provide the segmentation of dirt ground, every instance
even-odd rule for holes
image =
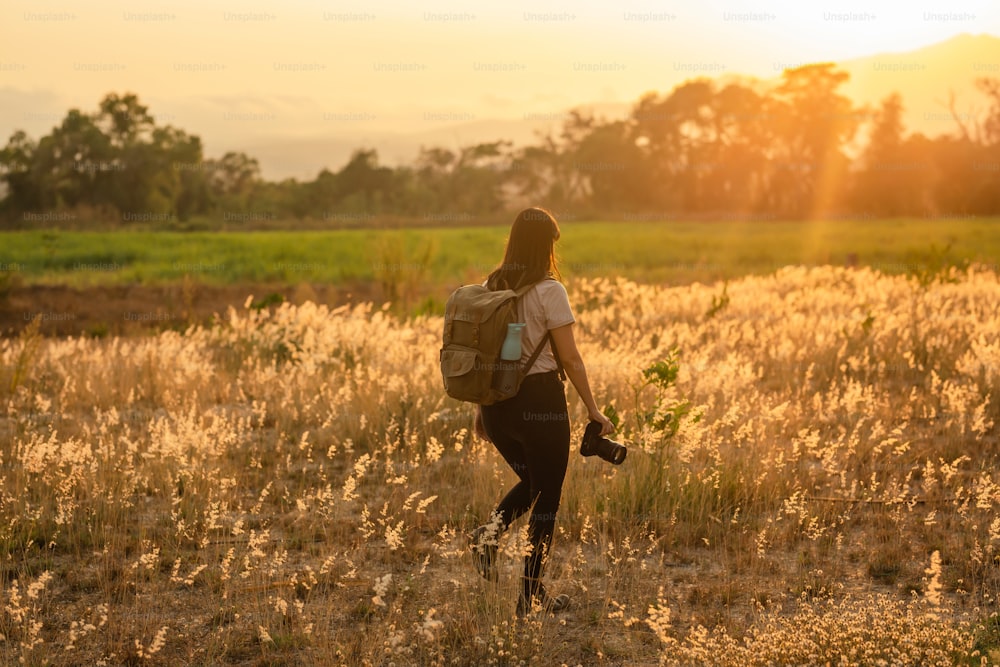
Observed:
[[[333,306],[364,301],[380,301],[382,297],[379,285],[365,284],[335,286],[303,283],[298,285],[269,285],[251,284],[216,286],[202,284],[103,286],[84,288],[32,285],[12,287],[0,295],[0,337],[15,336],[36,317],[41,316],[41,332],[48,336],[97,336],[131,334],[168,329],[182,330],[195,323],[209,323],[216,314],[224,317],[230,305],[241,310],[251,294],[256,302],[278,303],[276,295],[295,304],[309,300]]]

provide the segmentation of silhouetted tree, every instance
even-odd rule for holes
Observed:
[[[34,155],[32,172],[40,191],[40,205],[47,209],[73,207],[85,204],[104,204],[112,191],[112,171],[115,167],[115,152],[108,136],[104,134],[91,117],[72,108],[58,127],[40,140]]]
[[[10,137],[7,144],[0,152],[0,177],[7,186],[7,195],[3,202],[4,208],[15,213],[30,210],[42,208],[42,191],[35,168],[37,145],[23,130],[17,130]]]
[[[769,116],[774,141],[769,145],[770,155],[769,208],[776,213],[799,217],[823,214],[833,209],[845,191],[848,178],[848,160],[843,151],[844,146],[853,136],[860,122],[851,100],[836,91],[850,76],[845,72],[836,70],[831,62],[784,70],[781,82],[772,94]]]
[[[854,211],[877,215],[948,215],[997,213],[1000,203],[1000,81],[984,78],[976,83],[991,103],[984,117],[971,122],[956,115],[956,133],[942,137],[906,136],[900,96],[888,95],[863,127],[858,109],[839,91],[849,76],[828,63],[785,70],[777,85],[750,80],[693,79],[664,92],[642,95],[625,119],[607,120],[580,109],[572,110],[559,128],[516,150],[505,140],[455,147],[423,146],[412,165],[382,166],[374,149],[360,147],[339,170],[322,169],[312,181],[264,181],[257,159],[238,151],[205,161],[200,139],[170,125],[160,126],[134,93],[106,94],[92,115],[72,108],[58,126],[37,141],[18,130],[0,151],[0,178],[6,186],[0,208],[10,220],[24,211],[89,207],[108,218],[123,212],[171,213],[183,219],[198,213],[252,211],[279,217],[363,220],[378,214],[423,217],[454,214],[461,220],[541,201],[553,209],[595,216],[644,211],[708,216],[747,214],[804,217]]]
[[[866,146],[858,161],[851,200],[854,210],[880,216],[923,214],[928,208],[927,198],[934,178],[935,170],[932,156],[928,154],[928,144],[923,138],[908,140],[903,137],[904,129],[902,120],[903,106],[900,96],[894,93],[884,99],[874,117]]]

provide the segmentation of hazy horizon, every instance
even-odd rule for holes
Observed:
[[[375,146],[387,164],[411,161],[419,144],[459,145],[491,138],[525,142],[538,127],[555,126],[568,109],[585,104],[621,114],[646,91],[664,92],[695,76],[739,75],[766,79],[779,76],[782,68],[818,61],[843,61],[915,50],[963,34],[1000,36],[1000,8],[979,0],[948,4],[848,3],[833,10],[774,0],[756,3],[752,9],[725,2],[655,7],[634,1],[613,7],[561,3],[537,9],[525,2],[493,7],[437,2],[415,9],[394,1],[371,6],[302,2],[276,8],[260,3],[221,2],[210,6],[186,1],[165,5],[102,2],[86,7],[58,2],[41,6],[16,1],[0,11],[4,50],[0,54],[0,126],[4,140],[17,128],[37,137],[49,131],[73,107],[90,112],[107,92],[135,92],[160,123],[174,125],[202,138],[208,157],[239,149],[259,158],[265,178],[311,177],[324,166],[338,168],[353,147]],[[897,82],[928,74],[903,69],[881,73]],[[998,75],[989,66],[1000,68],[991,55],[984,59],[982,75]],[[933,112],[929,101],[916,102],[923,116]]]

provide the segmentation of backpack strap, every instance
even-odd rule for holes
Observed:
[[[551,276],[547,276],[540,280],[513,290],[518,298],[522,297],[528,291],[533,287],[542,283],[548,280],[556,280]]]
[[[523,374],[526,376],[543,349],[546,343],[550,341],[551,334],[547,332],[546,338],[538,344],[528,360],[523,370]]]
[[[551,331],[548,331],[542,342],[538,345],[529,358],[523,372],[525,377],[547,343],[550,345],[557,365],[559,376],[562,381],[566,381],[567,377],[554,343]]]
[[[526,285],[522,286],[514,291],[517,298],[521,298],[525,294],[532,288],[539,283],[537,282]]]
[[[567,377],[550,331],[548,331],[545,337],[532,353],[528,360],[523,372],[526,375],[547,343],[550,345],[557,367],[560,379],[565,382]],[[518,299],[528,292],[528,290],[546,280],[554,280],[549,276],[538,282],[518,288],[515,292]]]

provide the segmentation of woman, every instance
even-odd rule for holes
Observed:
[[[576,345],[573,330],[574,319],[564,286],[559,282],[553,243],[561,236],[555,218],[542,208],[530,208],[521,212],[513,223],[502,264],[490,274],[485,284],[492,290],[513,289],[534,284],[518,302],[518,320],[527,323],[522,334],[522,365],[539,344],[545,346],[528,372],[516,396],[494,404],[480,407],[475,424],[476,433],[492,442],[520,480],[498,504],[491,523],[477,528],[472,535],[474,561],[482,576],[496,582],[497,537],[517,518],[531,509],[529,523],[530,555],[525,557],[523,583],[517,607],[519,617],[529,612],[535,600],[552,612],[568,607],[569,596],[548,597],[540,580],[543,566],[550,545],[569,457],[570,429],[564,388],[558,371],[560,362],[588,410],[590,419],[602,424],[602,436],[613,431],[612,423],[599,411],[590,388],[584,364]]]

